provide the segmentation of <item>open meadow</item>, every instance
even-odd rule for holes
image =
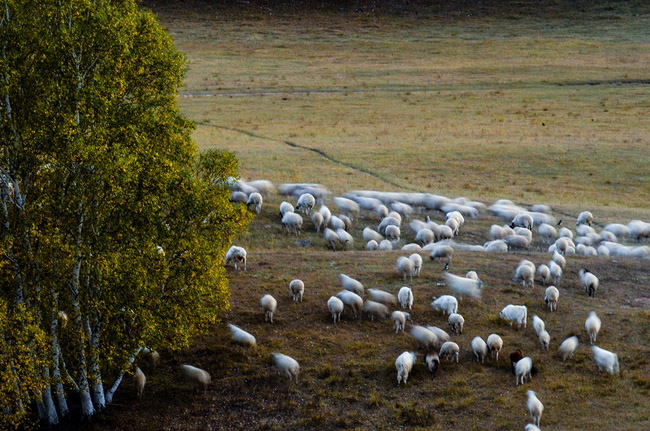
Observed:
[[[286,4],[239,3],[225,8],[208,3],[147,1],[189,60],[186,84],[178,97],[183,111],[197,126],[194,136],[200,148],[227,148],[239,157],[241,176],[247,180],[267,179],[275,183],[303,182],[323,184],[337,196],[354,189],[432,193],[452,197],[464,196],[490,205],[502,197],[521,205],[548,204],[572,231],[579,212],[592,211],[597,232],[607,224],[650,219],[650,7],[638,3],[589,2],[570,7],[561,2],[547,2],[541,11],[530,2],[509,2],[507,11],[466,2],[380,13],[368,11],[292,8]],[[406,251],[366,251],[361,230],[380,224],[375,214],[363,211],[353,222],[354,245],[348,250],[329,251],[307,215],[300,237],[285,232],[277,209],[284,198],[274,192],[237,243],[249,252],[246,273],[229,268],[231,299],[220,323],[182,352],[161,352],[161,363],[155,368],[141,364],[148,382],[140,400],[131,385],[122,384],[106,414],[89,427],[96,430],[333,429],[522,430],[529,421],[525,390],[534,389],[545,407],[541,422],[543,430],[650,430],[650,258],[567,256],[556,313],[543,302],[545,288],[536,280],[534,289],[511,281],[520,259],[546,264],[551,257],[535,228],[529,251],[505,253],[456,251],[448,271],[461,275],[475,269],[483,283],[481,299],[461,298],[458,311],[466,318],[464,332],[451,338],[460,345],[460,364],[442,361],[438,374],[432,379],[420,355],[406,385],[396,385],[395,359],[404,351],[425,352],[409,334],[395,334],[391,320],[354,319],[349,308],[335,327],[325,302],[340,290],[337,274],[346,273],[369,287],[396,293],[405,284],[414,290],[411,324],[434,325],[449,331],[446,317],[431,308],[431,298],[451,293],[444,284],[443,263],[430,261],[428,252],[421,252],[424,262],[420,277],[404,282],[394,264]],[[620,376],[598,371],[585,330],[585,318],[594,309],[603,322],[596,345],[618,354]],[[505,223],[485,210],[462,226],[457,242],[481,245],[490,239],[490,225]],[[476,335],[486,339],[491,332],[500,334],[505,344],[499,360],[477,364],[469,344]],[[531,357],[535,368],[531,380],[517,387],[507,357],[516,348]],[[179,366],[188,362],[209,371],[213,381],[206,391],[195,391],[182,377]],[[271,352],[287,353],[301,364],[299,383],[291,383],[273,367]],[[517,329],[498,317],[508,303],[528,306],[528,328]],[[257,337],[257,347],[249,350],[233,343],[225,323],[234,323]],[[534,313],[542,317],[551,336],[550,352],[543,351],[530,322]],[[577,274],[585,266],[601,279],[594,299],[585,294]],[[581,340],[574,358],[563,363],[556,352],[560,343],[574,334]],[[266,293],[279,300],[273,324],[265,323],[259,300]],[[305,282],[304,303],[294,303],[287,286],[295,277]],[[400,246],[413,241],[413,234],[404,221]],[[445,214],[430,211],[431,219],[444,224]],[[326,204],[337,214],[331,199]]]

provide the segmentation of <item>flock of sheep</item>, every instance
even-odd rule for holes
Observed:
[[[537,205],[528,210],[503,199],[489,207],[463,198],[451,199],[431,194],[358,191],[349,193],[344,197],[333,197],[333,204],[341,211],[337,217],[324,203],[330,192],[319,184],[284,184],[279,187],[280,193],[293,199],[296,204],[284,200],[280,205],[279,212],[282,225],[289,232],[299,235],[304,227],[302,214],[309,217],[316,232],[323,235],[328,249],[350,248],[355,241],[350,232],[353,222],[362,210],[375,215],[379,221],[377,228],[365,227],[362,236],[368,250],[391,250],[397,247],[402,237],[402,224],[406,219],[414,240],[400,248],[411,255],[398,257],[395,268],[405,282],[419,276],[423,264],[422,253],[428,253],[431,261],[445,262],[448,269],[456,249],[483,252],[504,252],[530,248],[535,228],[543,242],[547,243],[550,260],[537,266],[528,260],[522,260],[514,272],[513,281],[522,283],[523,288],[533,287],[536,277],[546,288],[543,300],[551,312],[556,311],[560,294],[559,290],[567,257],[573,254],[650,258],[650,247],[638,245],[627,246],[618,242],[619,238],[628,237],[636,242],[650,237],[650,223],[635,220],[627,224],[610,224],[598,234],[593,227],[593,215],[586,211],[577,216],[576,235],[552,216],[547,206]],[[405,351],[396,358],[397,384],[406,383],[418,357],[423,357],[429,371],[434,376],[440,367],[440,358],[459,363],[460,347],[444,329],[433,326],[410,325],[414,296],[411,287],[403,286],[396,295],[379,289],[367,289],[357,280],[345,274],[338,274],[341,290],[327,299],[325,306],[336,326],[347,307],[355,319],[365,316],[371,320],[391,318],[396,333],[407,331],[422,349],[417,352]],[[459,312],[459,299],[479,299],[484,285],[475,271],[470,271],[464,277],[445,272],[445,286],[454,294],[432,298],[431,307],[447,316],[450,331],[457,335],[462,333],[465,319]],[[476,219],[485,210],[501,218],[507,224],[491,226],[489,233],[491,240],[480,246],[457,242],[466,218]],[[232,185],[231,201],[244,203],[259,213],[264,199],[275,187],[268,181],[245,182],[241,180]],[[618,355],[594,345],[602,322],[593,310],[585,320],[585,329],[590,339],[593,356],[598,368],[614,375],[619,373]],[[488,356],[496,362],[503,347],[503,339],[496,333],[491,333],[485,341],[479,336],[474,337],[470,347],[478,362],[483,363]],[[533,369],[532,359],[516,349],[510,355],[516,385],[523,384]],[[298,382],[300,367],[295,359],[280,353],[272,353],[275,366],[292,381]],[[528,317],[527,306],[508,304],[500,311],[499,317],[526,329]],[[539,429],[543,406],[534,391],[528,390],[526,403],[533,423],[525,426],[528,431]],[[246,249],[233,245],[225,256],[225,262],[234,266],[236,270],[246,270]],[[190,365],[182,365],[183,373],[198,386],[207,386],[211,381],[208,373]],[[578,273],[586,294],[593,297],[599,286],[599,278],[585,268]],[[548,352],[551,337],[540,317],[533,315],[532,324],[543,350]],[[243,329],[229,323],[233,341],[248,348],[256,345],[255,337]],[[571,359],[579,346],[578,337],[572,336],[562,342],[558,350],[562,362]],[[272,323],[278,300],[266,293],[259,299],[265,321]],[[289,283],[289,292],[294,301],[302,302],[306,284],[296,278]],[[416,214],[435,211],[444,216],[444,224],[435,223],[427,215],[424,221],[415,219]]]

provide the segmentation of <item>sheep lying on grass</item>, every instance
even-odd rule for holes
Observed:
[[[280,371],[288,376],[290,383],[295,377],[295,383],[298,384],[298,376],[300,367],[298,362],[294,359],[286,355],[279,353],[272,353],[272,355],[275,365]]]

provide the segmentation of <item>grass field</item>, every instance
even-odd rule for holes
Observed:
[[[321,2],[310,12],[281,3],[238,3],[237,7],[191,2],[149,3],[189,59],[188,76],[180,98],[182,111],[197,124],[195,138],[201,148],[224,147],[238,154],[243,178],[322,183],[337,194],[354,189],[430,192],[450,196],[466,196],[489,203],[500,197],[519,203],[549,203],[568,224],[583,208],[593,211],[599,225],[650,216],[650,8],[634,2],[545,2],[543,11],[536,2],[509,2],[507,9],[476,2],[441,3],[419,11],[391,9],[385,13],[324,8]],[[475,269],[486,285],[481,301],[461,300],[459,311],[466,319],[464,334],[452,337],[461,347],[460,364],[443,363],[438,375],[431,380],[420,357],[406,386],[396,386],[395,358],[405,350],[421,350],[408,335],[395,335],[390,321],[353,320],[348,309],[336,328],[327,313],[326,300],[340,289],[336,276],[342,272],[359,279],[367,287],[397,292],[404,284],[394,268],[399,251],[374,253],[363,251],[362,228],[379,222],[366,213],[354,222],[355,245],[351,251],[329,251],[307,221],[300,239],[283,232],[277,212],[281,197],[272,195],[246,234],[235,242],[249,250],[247,273],[230,272],[231,308],[222,317],[256,335],[259,346],[250,352],[231,343],[225,324],[219,324],[181,353],[163,352],[159,368],[144,368],[148,380],[144,398],[137,400],[129,381],[121,386],[108,413],[90,427],[97,430],[340,429],[521,430],[528,421],[525,391],[533,388],[546,407],[542,419],[543,430],[650,430],[650,259],[570,257],[562,281],[557,313],[547,311],[542,286],[524,290],[511,281],[517,263],[524,257],[540,265],[550,259],[537,234],[531,252],[510,254],[457,252],[450,270],[458,275]],[[470,346],[471,338],[497,332],[504,338],[504,358],[517,347],[532,358],[537,371],[526,385],[516,387],[507,362],[476,364]],[[446,319],[430,309],[431,296],[444,294],[442,264],[429,262],[425,253],[422,276],[410,283],[415,295],[413,323],[447,328]],[[616,378],[597,371],[584,330],[584,319],[594,309],[604,322],[597,344],[618,354],[622,374]],[[188,362],[210,371],[214,382],[205,393],[197,393],[180,377],[179,366]],[[286,352],[301,363],[300,384],[289,384],[272,366],[270,352]],[[495,218],[485,214],[463,226],[459,241],[482,245]],[[529,328],[517,330],[498,318],[498,312],[508,303],[528,305]],[[576,273],[587,265],[602,281],[595,298],[586,297]],[[574,359],[563,364],[555,352],[561,340],[577,334],[582,342]],[[533,313],[544,319],[551,338],[551,352],[543,352],[530,323]],[[267,292],[279,299],[275,324],[264,323],[258,299]],[[304,303],[292,303],[287,285],[294,277],[305,281]],[[402,244],[413,239],[406,232]]]

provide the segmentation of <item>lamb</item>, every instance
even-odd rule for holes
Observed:
[[[503,341],[501,337],[497,334],[493,334],[489,335],[487,339],[487,346],[491,356],[498,362],[498,356],[503,346]]]
[[[315,204],[315,200],[314,196],[309,193],[305,193],[299,196],[296,206],[296,211],[301,211],[302,209],[305,214],[310,215]]]
[[[403,275],[403,280],[405,281],[408,274],[412,282],[412,278],[415,266],[411,260],[404,256],[400,256],[397,260],[397,266],[396,264],[397,271]]]
[[[576,336],[572,336],[563,341],[560,346],[558,350],[559,353],[562,357],[562,361],[565,362],[567,358],[572,358],[579,344],[578,337]]]
[[[391,314],[391,318],[394,323],[395,332],[397,335],[400,329],[404,332],[405,330],[406,321],[410,320],[410,313],[395,310]]]
[[[535,392],[531,390],[527,390],[527,407],[529,411],[533,423],[539,427],[540,425],[541,418],[544,407],[540,400],[537,397]]]
[[[443,343],[440,349],[439,356],[445,358],[451,362],[455,358],[457,363],[459,363],[459,345],[454,342],[449,341],[444,343]]]
[[[327,248],[335,250],[336,246],[339,242],[339,237],[336,233],[336,232],[328,228],[323,229],[323,234],[325,238],[327,244]]]
[[[557,302],[559,298],[559,290],[554,286],[549,286],[546,290],[544,301],[549,307],[550,311],[556,311],[557,309]]]
[[[610,375],[619,374],[619,367],[618,356],[614,353],[598,347],[596,346],[591,346],[591,349],[594,355],[594,360],[596,361],[599,370],[605,369]]]
[[[377,242],[375,240],[371,240],[369,241],[368,241],[365,248],[370,251],[374,251],[378,250],[379,246]]]
[[[228,324],[229,330],[230,328],[232,338],[234,342],[241,345],[245,347],[256,347],[256,341],[255,337],[251,334],[236,326],[232,324]]]
[[[406,384],[408,376],[413,366],[416,361],[416,353],[412,352],[405,351],[396,359],[395,364],[397,371],[397,378],[398,386],[402,381]]]
[[[280,216],[283,217],[284,217],[285,214],[290,212],[294,212],[294,208],[292,204],[286,201],[283,201],[280,205]]]
[[[445,280],[448,288],[461,296],[466,295],[476,298],[480,298],[481,294],[481,282],[470,278],[462,277],[449,273],[445,273]]]
[[[458,335],[462,334],[464,323],[464,319],[461,314],[455,313],[453,313],[449,315],[448,320],[449,325],[452,331],[456,332],[457,336]]]
[[[375,317],[379,319],[385,319],[389,314],[389,310],[387,306],[378,302],[370,300],[366,300],[363,304],[363,312],[370,316],[371,321],[374,321]]]
[[[334,321],[335,326],[338,318],[340,322],[340,316],[344,308],[344,303],[338,298],[332,295],[327,302],[328,309]]]
[[[384,238],[383,236],[374,230],[368,227],[365,227],[362,234],[363,236],[364,241],[369,242],[367,241],[374,240],[378,243],[380,243]]]
[[[343,229],[337,229],[335,233],[338,237],[339,241],[343,246],[343,249],[347,249],[347,247],[353,244],[354,240],[352,236],[348,232]]]
[[[587,224],[592,227],[593,217],[593,216],[591,212],[587,211],[582,211],[578,216],[576,222],[576,226],[580,226],[582,224]]]
[[[414,266],[413,275],[419,277],[423,261],[422,262],[422,258],[418,253],[414,253],[409,256],[409,260],[413,261]]]
[[[412,309],[413,301],[413,295],[412,291],[408,286],[404,286],[399,290],[398,295],[398,299],[402,308],[407,308]]]
[[[282,225],[287,229],[287,233],[293,231],[297,236],[301,232],[303,221],[302,217],[298,214],[293,212],[286,212],[282,218]]]
[[[426,328],[430,330],[431,332],[435,334],[439,341],[444,343],[445,342],[450,341],[450,337],[448,333],[442,329],[438,327],[434,326],[427,326]]]
[[[182,372],[186,377],[195,387],[199,388],[202,386],[204,391],[211,382],[211,378],[210,374],[206,371],[188,364],[183,364],[181,367]]]
[[[458,308],[458,302],[456,298],[450,295],[443,295],[438,298],[434,297],[431,305],[435,310],[439,311],[443,311],[443,314],[448,314],[450,315],[457,312]]]
[[[325,227],[324,226],[324,220],[322,214],[319,212],[313,212],[311,216],[311,218],[317,233],[320,233],[321,228]]]
[[[533,315],[532,322],[533,320],[533,327],[538,337],[540,333],[545,330],[545,324],[543,320],[536,315]]]
[[[295,279],[290,282],[289,287],[291,293],[295,302],[298,302],[299,299],[302,303],[304,291],[304,284],[303,280]]]
[[[427,366],[427,367],[430,372],[432,377],[434,377],[437,372],[438,369],[440,364],[440,360],[438,354],[435,352],[431,352],[426,355],[426,359],[425,359]]]
[[[506,320],[510,321],[510,327],[513,323],[517,323],[517,327],[519,328],[523,325],[524,328],[526,328],[527,318],[527,307],[522,305],[516,305],[508,304],[500,313],[500,317]]]
[[[560,283],[560,280],[563,272],[562,269],[555,261],[551,260],[548,264],[549,269],[551,277],[551,279],[554,285],[559,287]]]
[[[362,283],[355,279],[346,275],[342,273],[337,276],[341,283],[343,289],[356,293],[358,295],[364,295],[364,287]]]
[[[428,349],[436,349],[440,345],[440,341],[434,333],[430,330],[422,326],[415,325],[410,328],[409,333],[421,344]]]
[[[348,290],[344,290],[337,293],[336,297],[340,299],[344,304],[352,308],[355,318],[360,317],[360,312],[363,307],[363,300],[360,296],[353,292]]]
[[[392,244],[389,240],[385,239],[381,241],[379,245],[379,250],[386,251],[394,249]]]
[[[262,307],[262,309],[265,314],[265,323],[269,317],[272,324],[273,322],[273,315],[276,310],[277,306],[277,301],[272,295],[267,294],[262,297],[260,302]]]
[[[275,365],[282,373],[286,374],[289,378],[289,382],[292,382],[293,378],[295,378],[295,383],[298,384],[298,376],[300,367],[298,362],[294,359],[289,356],[279,353],[272,353],[272,355]]]
[[[248,197],[247,203],[247,207],[250,209],[251,206],[253,206],[258,215],[259,214],[260,214],[263,201],[262,195],[257,192],[253,192],[255,193],[251,193]]]
[[[375,289],[368,289],[367,291],[369,295],[371,300],[386,305],[395,305],[397,302],[397,298],[392,294],[381,290]]]
[[[586,331],[589,336],[592,346],[596,341],[598,333],[601,327],[601,321],[595,312],[596,311],[591,311],[588,317],[585,322],[585,327]]]
[[[146,377],[139,367],[135,366],[134,376],[135,384],[138,398],[141,398],[143,394],[144,389],[146,382]]]
[[[520,213],[515,216],[511,222],[510,226],[513,228],[516,227],[522,227],[527,229],[532,230],[534,222],[533,218],[530,214],[524,213]]]
[[[538,266],[537,270],[537,274],[542,284],[543,285],[547,285],[551,280],[550,271],[549,267],[545,264],[542,264]]]
[[[452,260],[454,250],[451,246],[445,245],[441,245],[437,246],[431,251],[430,258],[432,260],[442,261],[444,259],[450,265]]]
[[[530,265],[525,263],[529,261],[522,261],[516,270],[515,275],[513,278],[514,282],[522,281],[522,286],[526,288],[526,285],[530,285],[530,287],[534,287],[534,279],[535,269],[534,265],[530,264]]]
[[[476,357],[478,362],[484,363],[485,356],[487,356],[488,350],[487,344],[485,342],[481,337],[477,336],[472,340],[471,345],[472,349]]]
[[[524,357],[516,363],[515,369],[516,379],[516,384],[517,386],[521,380],[521,384],[523,384],[526,376],[531,377],[532,363],[532,359],[529,357]]]
[[[597,277],[587,269],[584,268],[579,271],[579,276],[585,291],[587,292],[590,297],[595,297],[595,292],[599,285],[599,281]]]
[[[242,247],[232,245],[228,251],[225,257],[225,263],[227,264],[232,263],[236,270],[240,271],[243,262],[243,270],[246,271],[246,262],[247,254],[246,250]]]
[[[398,242],[400,238],[400,229],[398,226],[390,225],[386,227],[385,231],[386,239],[394,243]]]

